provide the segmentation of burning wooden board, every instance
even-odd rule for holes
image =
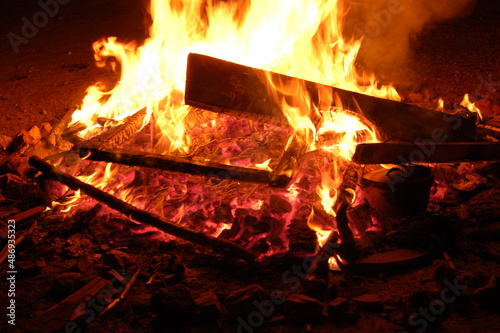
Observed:
[[[286,122],[286,118],[276,100],[269,92],[267,77],[273,82],[296,82],[304,84],[314,106],[320,106],[320,95],[330,91],[338,102],[340,107],[351,110],[365,117],[390,137],[402,140],[414,140],[431,138],[435,129],[440,129],[448,142],[455,142],[473,141],[476,130],[475,124],[470,120],[460,117],[394,101],[370,96],[262,70],[249,67],[203,55],[190,53],[188,59],[185,99],[185,103],[189,105],[219,112],[229,112],[233,114],[247,113],[261,119],[275,119]]]

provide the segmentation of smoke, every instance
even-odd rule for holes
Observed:
[[[419,33],[433,24],[454,18],[465,16],[470,13],[476,0],[345,0],[347,11],[344,23],[344,34],[355,39],[363,38],[363,43],[358,58],[358,64],[362,70],[376,74],[379,78],[392,77],[401,73],[410,57],[412,50],[412,45]]]

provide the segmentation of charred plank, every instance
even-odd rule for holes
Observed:
[[[331,91],[335,100],[340,104],[335,106],[353,111],[362,115],[386,133],[388,137],[393,137],[402,140],[411,140],[431,138],[434,131],[439,128],[446,137],[446,141],[474,141],[476,129],[474,122],[468,119],[390,100],[383,99],[320,84],[245,66],[198,54],[189,54],[188,61],[185,102],[189,105],[219,112],[226,112],[252,114],[258,117],[275,119],[286,123],[286,118],[283,114],[277,100],[287,99],[277,91],[278,98],[273,97],[268,88],[267,77],[274,83],[285,84],[296,81],[304,85],[310,96],[313,105],[320,108],[324,107],[320,98],[326,91]]]

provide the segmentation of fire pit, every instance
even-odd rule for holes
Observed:
[[[208,4],[151,2],[151,33],[141,46],[124,43],[112,37],[94,43],[98,66],[115,68],[122,76],[113,86],[92,85],[78,109],[69,111],[58,123],[26,129],[9,141],[1,161],[2,202],[19,233],[13,245],[19,255],[11,264],[26,291],[19,291],[25,305],[28,279],[51,280],[53,298],[47,302],[36,300],[36,314],[20,308],[24,330],[48,332],[81,329],[99,332],[98,323],[130,313],[145,328],[210,326],[213,331],[253,331],[264,325],[293,326],[365,325],[374,312],[382,327],[417,328],[423,307],[442,313],[432,302],[452,283],[461,287],[457,296],[490,309],[498,304],[487,295],[499,293],[495,275],[469,273],[459,250],[487,261],[499,263],[494,251],[477,243],[494,241],[498,230],[471,230],[467,221],[479,214],[479,223],[496,219],[494,201],[481,216],[481,204],[496,193],[494,161],[499,160],[498,131],[492,119],[494,104],[472,103],[465,97],[461,106],[443,103],[425,107],[404,103],[394,87],[363,77],[355,64],[357,52],[364,49],[358,38],[348,39],[349,22],[338,20],[343,11],[340,1],[311,3],[298,10],[293,6],[280,7],[276,14],[267,2],[213,1]],[[398,300],[377,293],[389,274],[392,292],[402,283],[393,272],[414,276],[416,267],[426,276],[419,291],[412,288]],[[367,289],[356,284],[372,271],[385,274]],[[399,14],[394,2],[390,7],[379,9],[377,18]],[[274,13],[276,37],[266,27],[266,13]],[[177,33],[166,34],[165,22]],[[425,319],[425,328],[436,320]],[[442,259],[434,268],[432,259]]]

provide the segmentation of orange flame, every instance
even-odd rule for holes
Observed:
[[[483,118],[481,113],[479,109],[475,105],[475,103],[472,103],[469,98],[469,94],[465,94],[463,99],[460,105],[466,108],[471,112],[474,112],[478,114],[479,118],[480,119],[482,120]]]
[[[153,23],[149,30],[149,36],[141,46],[136,43],[121,43],[113,36],[94,43],[95,57],[99,67],[109,66],[120,73],[120,80],[110,88],[101,83],[89,87],[81,106],[73,115],[72,123],[84,123],[88,128],[80,134],[89,139],[102,130],[97,121],[99,117],[121,120],[146,107],[147,113],[144,126],[153,119],[157,145],[154,150],[159,153],[177,151],[183,153],[189,153],[191,139],[183,121],[191,109],[183,103],[187,60],[187,55],[191,52],[203,54],[340,88],[384,98],[401,100],[394,87],[379,85],[374,76],[357,72],[354,65],[362,40],[347,40],[342,37],[343,24],[342,19],[346,11],[342,0],[231,1],[182,0],[174,1],[150,0],[150,11]],[[290,125],[295,131],[294,136],[303,141],[307,151],[320,150],[334,157],[321,171],[322,181],[317,190],[325,210],[334,217],[332,206],[336,199],[340,179],[338,166],[351,159],[357,142],[376,142],[376,134],[363,122],[340,109],[328,109],[334,97],[327,93],[322,97],[317,109],[311,107],[310,97],[302,85],[294,83],[290,85],[270,86],[287,98],[279,101]],[[97,170],[95,174],[80,179],[103,187],[112,182],[118,171],[106,168],[104,172]],[[133,200],[127,191],[116,187],[115,191],[123,200]],[[318,137],[331,133],[336,139],[323,142]],[[268,169],[268,163],[255,167]],[[361,139],[359,132],[367,133]]]

